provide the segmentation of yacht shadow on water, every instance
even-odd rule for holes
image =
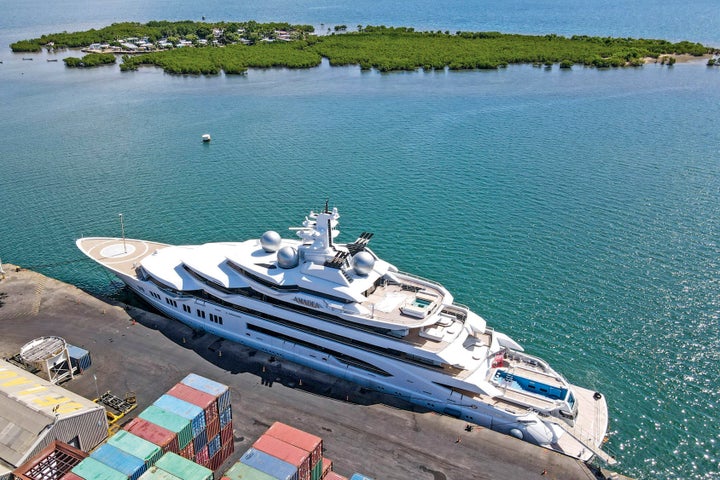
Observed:
[[[257,376],[260,380],[261,385],[272,388],[276,383],[288,388],[301,390],[316,395],[366,406],[379,404],[419,413],[426,413],[430,410],[411,403],[401,398],[366,388],[348,381],[254,349],[204,331],[195,330],[179,321],[167,317],[127,288],[123,288],[119,294],[114,296],[113,300],[121,302],[132,319],[142,326],[156,330],[175,343],[193,351],[206,361],[234,375],[248,373]]]

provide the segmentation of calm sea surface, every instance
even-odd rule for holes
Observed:
[[[0,257],[98,293],[117,294],[108,276],[78,252],[73,241],[80,236],[120,235],[118,212],[123,212],[127,236],[175,243],[238,240],[297,225],[310,208],[321,208],[326,198],[341,210],[341,241],[352,241],[361,230],[374,231],[373,250],[402,269],[442,281],[456,296],[538,356],[544,357],[574,383],[605,392],[610,406],[611,434],[607,449],[619,457],[619,471],[636,478],[720,479],[720,243],[720,70],[696,63],[601,71],[576,67],[569,71],[518,66],[496,71],[377,74],[352,67],[254,71],[243,77],[180,77],[149,68],[122,75],[116,66],[80,72],[45,60],[69,55],[13,55],[8,43],[62,30],[75,31],[125,20],[182,19],[285,21],[311,24],[320,30],[336,24],[406,25],[426,29],[605,35],[690,40],[720,47],[720,20],[716,2],[511,0],[500,5],[490,1],[404,2],[269,0],[260,6],[219,2],[111,0],[98,4],[78,0],[1,2],[0,27]],[[202,145],[199,135],[210,132],[215,140]]]

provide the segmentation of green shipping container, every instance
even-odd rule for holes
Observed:
[[[88,457],[83,460],[70,471],[76,475],[87,480],[127,480],[127,476],[95,459]]]
[[[156,464],[157,467],[168,472],[182,480],[213,480],[213,472],[209,469],[193,462],[172,452],[168,452],[159,459]]]
[[[311,480],[320,480],[322,476],[322,461],[318,461],[314,468],[311,471]]]
[[[263,472],[240,462],[236,462],[223,476],[233,480],[275,480],[275,478]]]
[[[125,430],[121,430],[108,439],[107,443],[114,446],[119,449],[144,461],[148,467],[152,466],[162,455],[162,449],[158,446]]]
[[[190,420],[184,418],[174,413],[162,409],[154,405],[151,405],[138,415],[142,419],[146,420],[177,434],[178,438],[179,448],[181,450],[187,446],[189,442],[193,440],[192,428]]]
[[[177,477],[163,470],[155,466],[151,467],[138,478],[138,480],[182,480]]]

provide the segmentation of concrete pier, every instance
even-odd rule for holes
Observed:
[[[11,357],[27,342],[37,337],[55,335],[90,352],[93,366],[63,386],[90,399],[108,390],[121,396],[130,391],[136,392],[140,412],[191,371],[231,386],[236,452],[223,468],[228,468],[275,421],[281,421],[322,437],[325,443],[325,456],[333,460],[336,471],[345,476],[358,472],[379,479],[459,480],[590,479],[602,478],[580,461],[477,426],[467,431],[465,422],[419,409],[398,400],[367,391],[354,385],[244,347],[208,334],[197,334],[183,324],[132,306],[93,297],[77,288],[33,272],[4,264],[5,278],[0,280],[0,356]]]

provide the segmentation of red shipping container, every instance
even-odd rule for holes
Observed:
[[[199,451],[195,453],[195,457],[194,459],[195,463],[196,463],[203,466],[208,467],[209,462],[210,458],[209,458],[207,445],[203,447],[199,450]]]
[[[277,458],[281,460],[285,461],[298,468],[298,480],[309,480],[311,475],[310,462],[310,453],[304,450],[267,434],[263,434],[253,445],[254,448]]]
[[[325,480],[348,480],[347,477],[341,475],[336,473],[337,472],[330,471],[323,477],[321,477]]]
[[[311,453],[311,468],[314,468],[317,463],[322,459],[322,438],[285,424],[280,422],[276,422],[264,433]]]
[[[213,438],[219,434],[220,432],[220,425],[219,418],[215,418],[207,424],[207,438],[209,439]]]
[[[194,458],[194,444],[191,440],[186,447],[182,449],[179,453],[179,455],[187,459],[192,461]]]
[[[195,389],[182,383],[178,383],[167,392],[167,394],[202,408],[205,412],[206,419],[206,423],[214,418],[218,418],[217,398],[212,395]]]
[[[226,444],[221,447],[221,454],[226,458],[230,456],[234,451],[234,444],[235,443],[231,442],[227,444]]]
[[[322,469],[321,478],[324,478],[328,473],[333,471],[333,461],[325,457],[323,457],[322,460]]]
[[[232,444],[233,442],[233,432],[232,423],[230,423],[223,428],[220,433],[221,437],[221,445]]]
[[[133,420],[123,427],[123,429],[162,448],[163,453],[172,452],[177,454],[179,451],[178,439],[177,434],[153,423],[138,417]]]

